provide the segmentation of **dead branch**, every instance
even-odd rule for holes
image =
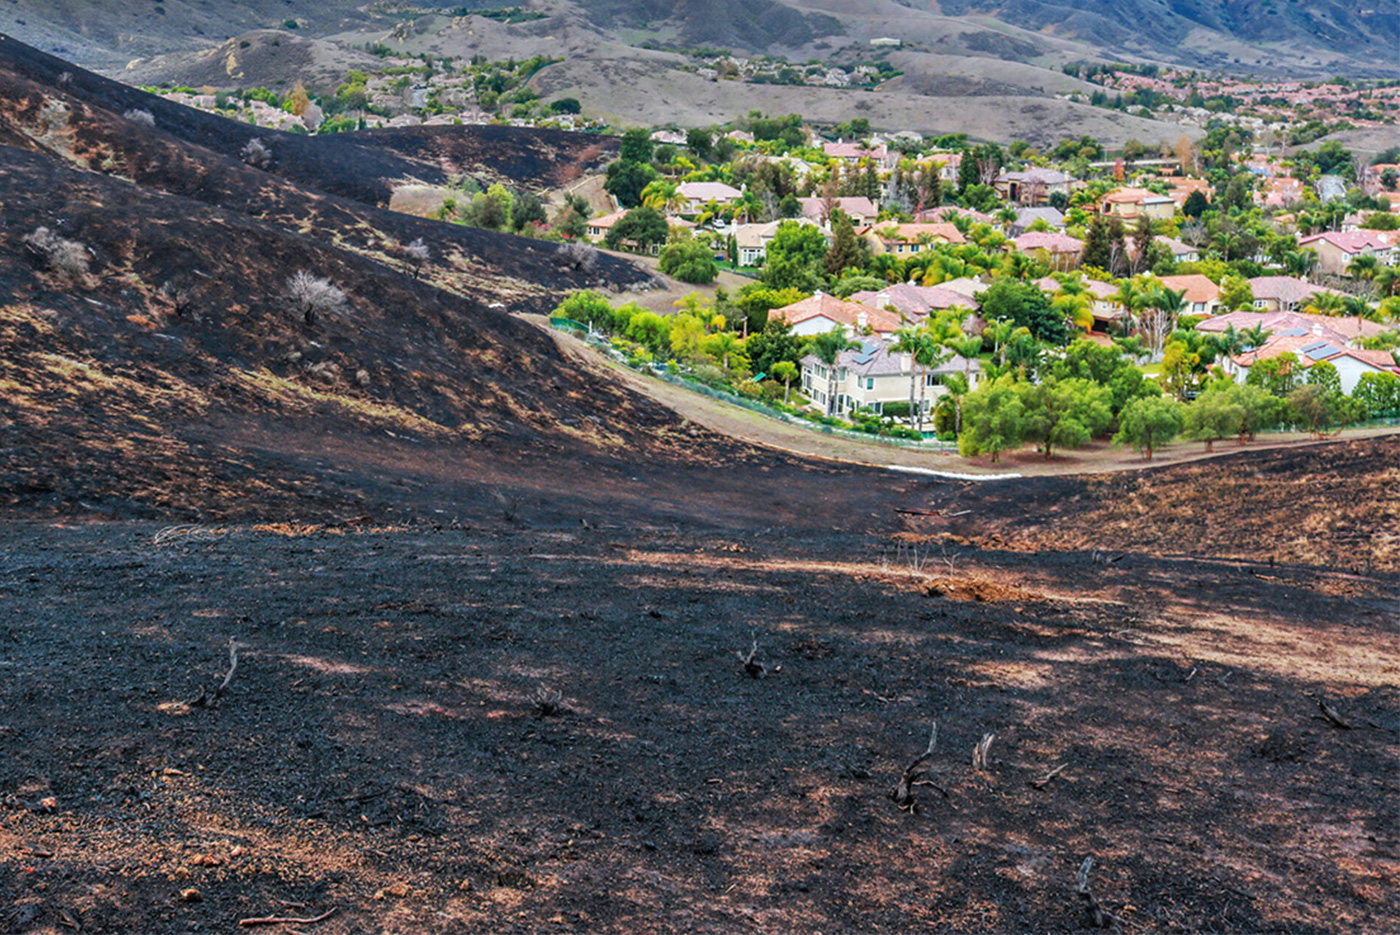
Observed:
[[[1352,725],[1341,716],[1333,707],[1326,703],[1320,695],[1310,694],[1321,711],[1321,715],[1314,715],[1315,718],[1325,720],[1340,729],[1348,730],[1352,729]]]
[[[562,713],[564,709],[562,702],[563,698],[562,692],[558,690],[553,690],[541,684],[530,694],[530,699],[538,714],[543,717],[555,716]]]
[[[756,661],[758,646],[755,630],[751,634],[752,639],[751,646],[747,654],[742,651],[736,650],[736,655],[743,664],[745,672],[752,678],[760,678],[766,676],[768,670],[765,665]]]
[[[1043,789],[1057,776],[1066,768],[1068,764],[1061,764],[1039,779],[1030,781],[1029,785],[1036,789]]]
[[[237,925],[245,927],[264,925],[285,924],[312,924],[321,922],[332,916],[337,910],[333,908],[316,917],[303,918],[299,917],[280,917],[276,916],[240,919]]]
[[[990,732],[983,735],[982,739],[975,745],[972,758],[972,765],[974,770],[987,770],[989,766],[989,751],[996,734]]]
[[[932,725],[929,742],[926,750],[912,761],[903,771],[896,789],[889,796],[902,811],[917,812],[917,804],[913,795],[913,789],[917,786],[928,786],[934,788],[946,798],[950,795],[945,789],[928,778],[928,771],[924,765],[933,755],[936,745],[938,728],[935,720]]]
[[[1095,928],[1119,930],[1122,922],[1120,918],[1104,909],[1092,892],[1089,882],[1089,874],[1093,866],[1093,857],[1086,857],[1077,874],[1076,890],[1085,902],[1087,912],[1091,926]]]
[[[193,707],[214,707],[231,683],[238,667],[238,651],[242,646],[230,637],[229,646],[230,666],[223,680],[211,693],[206,689],[202,688],[199,696],[188,704]]]

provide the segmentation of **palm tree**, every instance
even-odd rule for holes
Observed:
[[[1015,224],[1019,217],[1018,211],[1010,205],[1006,205],[999,209],[994,215],[994,219],[1002,228],[1003,232],[1009,236],[1010,232],[1011,226]]]
[[[1124,327],[1125,335],[1130,328],[1138,325],[1141,311],[1147,306],[1149,299],[1149,292],[1142,288],[1132,279],[1120,280],[1118,290],[1110,296],[1109,300],[1118,304],[1126,310],[1127,316]]]
[[[851,340],[839,326],[834,326],[831,331],[816,335],[809,344],[809,351],[825,365],[828,371],[828,387],[825,416],[831,416],[836,401],[837,363],[840,353],[845,350],[860,346],[858,342]]]
[[[1153,360],[1160,360],[1163,352],[1166,337],[1175,327],[1178,313],[1185,303],[1185,290],[1175,290],[1159,285],[1149,291],[1146,309],[1149,313],[1144,318]]]
[[[1372,281],[1377,297],[1386,298],[1400,293],[1400,268],[1389,266],[1380,270]]]
[[[1244,334],[1236,330],[1233,324],[1228,324],[1225,330],[1213,339],[1219,354],[1224,357],[1233,357],[1243,352],[1245,345],[1245,339]]]
[[[1300,278],[1307,278],[1317,265],[1317,255],[1315,250],[1309,248],[1302,250],[1290,251],[1286,256],[1284,266],[1290,275]]]
[[[1352,259],[1346,268],[1347,274],[1358,279],[1370,281],[1375,278],[1379,270],[1379,260],[1374,254],[1361,254]]]
[[[1232,231],[1221,231],[1214,237],[1214,245],[1221,258],[1227,261],[1231,259],[1231,253],[1240,245],[1240,236]]]
[[[962,404],[962,397],[972,390],[971,366],[982,348],[983,340],[979,335],[959,337],[948,341],[946,346],[964,359],[964,372],[960,374],[953,374],[946,378],[944,383],[955,402],[955,435],[961,432]]]
[[[1026,254],[1018,252],[1012,252],[1007,254],[1002,266],[1002,272],[1006,277],[1018,280],[1026,280],[1036,269],[1036,259]]]
[[[1060,289],[1051,303],[1052,307],[1061,313],[1071,324],[1087,333],[1093,329],[1092,301],[1081,279],[1068,277],[1058,278],[1060,283]]]
[[[665,213],[685,206],[686,200],[680,195],[678,185],[674,182],[663,179],[656,179],[646,185],[640,193],[642,204],[659,212]]]
[[[784,405],[788,405],[790,401],[790,391],[791,383],[798,375],[798,368],[789,360],[780,360],[772,365],[770,376],[783,381],[785,390],[784,397]]]
[[[916,361],[923,367],[925,376],[920,383],[917,430],[922,432],[923,418],[929,374],[950,357],[946,348],[931,331],[926,329],[914,355]]]
[[[914,429],[916,425],[915,403],[918,372],[918,353],[926,337],[919,328],[914,326],[907,326],[894,331],[896,340],[890,347],[890,352],[910,355],[909,418],[910,428]]]
[[[742,352],[743,342],[735,333],[727,331],[721,331],[710,336],[706,341],[707,350],[719,356],[722,362],[722,369],[729,371],[731,358]]]
[[[1305,310],[1307,314],[1331,316],[1335,317],[1342,314],[1344,310],[1344,300],[1340,294],[1331,292],[1318,292],[1311,296]]]
[[[984,329],[983,334],[984,339],[993,342],[993,355],[998,358],[999,366],[1004,367],[1006,363],[1005,344],[1015,330],[1015,326],[1009,321],[988,321]]]
[[[1244,341],[1244,350],[1250,350],[1261,347],[1267,342],[1272,332],[1264,329],[1261,323],[1257,323],[1252,327],[1241,332],[1241,336]]]
[[[1347,295],[1343,297],[1342,304],[1343,310],[1347,315],[1357,317],[1358,337],[1362,334],[1362,322],[1370,317],[1375,311],[1366,299],[1360,296]]]

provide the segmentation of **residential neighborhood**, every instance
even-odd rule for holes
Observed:
[[[968,143],[952,154],[938,141],[924,153],[915,137],[874,133],[830,139],[790,117],[752,119],[727,132],[686,131],[687,146],[721,138],[735,147],[728,162],[695,162],[623,142],[623,155],[608,169],[613,211],[586,223],[586,236],[600,246],[654,253],[662,272],[703,287],[723,270],[742,284],[689,298],[684,310],[596,309],[574,319],[610,337],[614,351],[632,363],[666,367],[823,424],[907,440],[950,439],[968,456],[998,453],[1039,437],[1038,406],[1080,407],[1081,432],[1056,431],[1038,441],[1047,452],[1110,436],[1132,445],[1143,419],[1201,439],[1217,430],[1197,423],[1226,405],[1225,421],[1323,431],[1336,425],[1400,415],[1400,271],[1396,268],[1400,205],[1393,173],[1357,171],[1333,150],[1282,157],[1224,141],[1235,129],[1137,167],[1123,157],[1085,173],[1029,148]],[[1318,180],[1349,171],[1376,191],[1343,184],[1344,198],[1328,201]],[[645,244],[614,234],[625,218],[652,232]],[[1020,433],[990,426],[1023,422]]]

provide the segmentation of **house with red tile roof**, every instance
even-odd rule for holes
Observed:
[[[786,306],[769,310],[769,321],[786,321],[791,327],[791,333],[803,336],[811,336],[831,331],[838,326],[849,335],[872,334],[886,338],[903,325],[898,316],[887,311],[851,301],[846,301],[818,291],[812,296]]]
[[[1081,240],[1060,232],[1027,232],[1008,242],[1007,250],[1013,249],[1041,260],[1054,270],[1067,271],[1078,266],[1084,244]]]
[[[721,206],[738,200],[743,194],[740,190],[721,182],[681,182],[677,187],[678,194],[687,202],[681,213],[690,215],[699,214],[711,201]]]
[[[857,228],[876,223],[879,213],[878,206],[870,199],[865,197],[843,196],[835,199],[834,207],[839,209],[848,216]],[[826,200],[820,197],[806,197],[797,199],[801,208],[802,216],[823,225],[829,224]]]
[[[870,225],[860,232],[867,240],[876,254],[891,253],[902,256],[917,254],[939,244],[962,244],[966,242],[961,232],[952,223],[888,223]]]
[[[1118,217],[1125,221],[1136,221],[1138,217],[1144,215],[1153,220],[1170,218],[1174,215],[1177,207],[1175,202],[1171,197],[1140,188],[1124,188],[1106,194],[1100,203],[1101,213]]]
[[[883,168],[891,168],[890,152],[887,146],[883,143],[866,146],[858,142],[837,141],[823,143],[823,151],[829,158],[838,159],[849,164],[856,164],[868,159]]]
[[[1196,330],[1204,333],[1215,334],[1222,333],[1232,326],[1237,331],[1247,331],[1259,327],[1274,336],[1293,335],[1311,335],[1328,340],[1343,346],[1352,347],[1360,337],[1372,338],[1393,330],[1392,326],[1350,316],[1326,316],[1293,311],[1277,312],[1237,311],[1219,315],[1196,324]]]
[[[980,304],[959,292],[938,286],[922,286],[909,283],[899,283],[887,286],[880,290],[856,292],[849,297],[850,301],[886,310],[893,309],[894,313],[912,321],[921,320],[935,312],[958,306],[976,311]]]
[[[1272,338],[1259,348],[1235,356],[1224,362],[1224,369],[1239,382],[1244,383],[1252,367],[1260,361],[1274,358],[1286,353],[1294,354],[1300,369],[1307,370],[1324,360],[1337,369],[1342,391],[1349,395],[1354,391],[1362,375],[1369,373],[1390,373],[1400,376],[1400,365],[1388,351],[1369,351],[1349,348],[1312,334],[1298,335],[1287,334]]]
[[[1206,276],[1199,274],[1187,274],[1158,277],[1158,281],[1165,287],[1175,291],[1183,291],[1186,304],[1180,313],[1195,316],[1214,316],[1219,308],[1220,291],[1218,286]]]
[[[1283,276],[1252,277],[1249,281],[1254,299],[1254,308],[1259,311],[1292,311],[1307,304],[1314,294],[1332,291],[1295,277]]]
[[[1361,256],[1375,256],[1382,265],[1394,265],[1397,260],[1397,239],[1394,232],[1357,230],[1344,232],[1329,231],[1301,238],[1299,242],[1300,248],[1314,250],[1318,254],[1317,269],[1324,274],[1345,275],[1347,268],[1352,261]]]

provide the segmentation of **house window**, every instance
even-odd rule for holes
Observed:
[[[844,368],[840,368],[838,375],[838,380],[844,382],[847,378],[848,373],[846,368],[842,367]]]
[[[873,377],[867,377],[865,383],[866,381],[866,390],[873,390],[875,381]]]

